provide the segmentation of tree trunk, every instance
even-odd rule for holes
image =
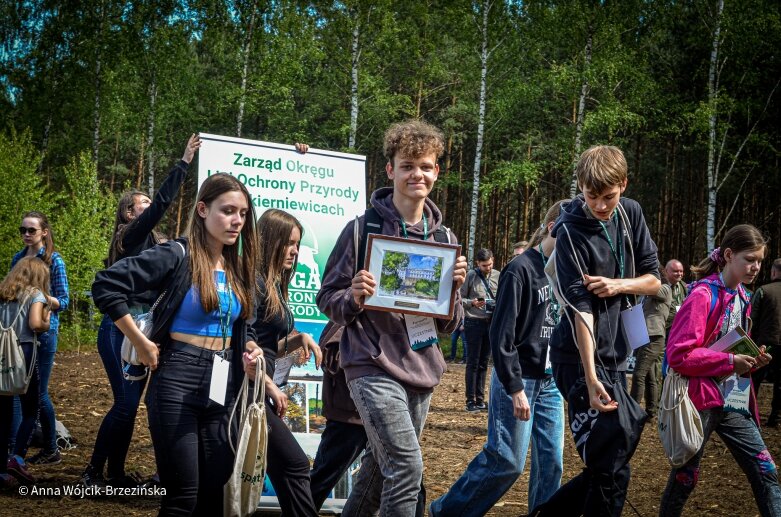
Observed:
[[[99,157],[100,132],[101,120],[100,110],[102,79],[101,71],[102,61],[102,54],[103,34],[105,7],[101,2],[101,14],[99,24],[97,43],[97,52],[95,66],[95,94],[93,112],[93,160],[97,168]]]
[[[240,91],[237,120],[237,137],[241,137],[242,133],[242,126],[245,108],[247,84],[249,60],[257,6],[257,0],[252,5],[250,15],[250,19],[243,49],[243,64]]]
[[[489,4],[488,0],[483,0],[483,7],[481,58],[481,74],[479,108],[476,151],[473,172],[473,183],[470,215],[468,249],[468,261],[470,265],[473,262],[477,220],[480,179],[480,170],[483,146],[484,142],[484,131],[486,104],[486,86],[488,51],[488,22]]]
[[[586,98],[588,95],[589,90],[588,73],[592,57],[592,28],[589,27],[586,41],[583,77],[578,105],[576,124],[576,128],[573,168],[573,175],[570,190],[570,197],[574,198],[577,193],[578,188],[575,170],[578,158],[581,152],[583,123]]]
[[[351,53],[351,81],[350,110],[350,128],[348,140],[348,149],[355,149],[357,132],[357,125],[359,110],[358,88],[360,53],[361,55],[360,42],[360,37],[361,29],[359,16],[355,16],[355,25],[352,32]]]
[[[149,88],[150,108],[147,127],[147,142],[146,140],[147,153],[148,189],[150,198],[154,197],[154,178],[155,174],[154,167],[154,137],[157,91],[156,73],[153,70],[151,82]]]
[[[708,80],[709,120],[708,153],[707,176],[707,187],[708,196],[707,200],[706,233],[706,247],[709,251],[715,247],[716,203],[717,205],[718,171],[715,163],[718,86],[716,76],[717,72],[720,37],[720,28],[724,4],[724,0],[719,0],[714,28]]]

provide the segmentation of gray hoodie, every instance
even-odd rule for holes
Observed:
[[[355,254],[353,238],[354,221],[350,221],[344,228],[326,264],[324,280],[316,299],[319,309],[332,321],[346,328],[339,345],[340,365],[344,370],[347,381],[370,375],[386,374],[412,389],[428,391],[438,384],[446,368],[445,361],[437,344],[416,351],[411,348],[402,314],[389,312],[362,309],[355,304],[352,294],[351,283],[354,273]],[[382,219],[382,234],[399,237],[401,217],[392,202],[393,188],[380,188],[372,194],[371,203]],[[430,199],[425,199],[424,213],[428,221],[428,241],[434,241],[433,234],[442,224],[442,214]],[[460,294],[456,291],[454,315],[451,320],[435,319],[438,331],[451,334],[463,317],[463,309],[460,300]],[[411,239],[423,239],[423,225],[421,221],[416,225],[406,227]],[[358,222],[363,226],[363,215]]]

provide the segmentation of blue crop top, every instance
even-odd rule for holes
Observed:
[[[215,271],[215,280],[220,307],[208,313],[204,311],[197,287],[194,285],[189,289],[175,315],[169,331],[209,337],[222,337],[220,315],[226,315],[230,307],[230,320],[227,325],[227,333],[226,337],[230,337],[233,323],[238,319],[242,309],[241,304],[236,295],[226,282],[226,276],[224,271]]]

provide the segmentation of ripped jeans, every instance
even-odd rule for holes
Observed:
[[[660,504],[660,516],[680,516],[689,496],[696,486],[699,475],[699,465],[711,433],[715,431],[722,439],[749,480],[760,514],[765,517],[781,515],[781,489],[779,485],[777,468],[763,440],[756,424],[750,417],[734,412],[725,412],[721,407],[699,411],[703,424],[704,438],[702,447],[693,458],[681,467],[672,469]]]

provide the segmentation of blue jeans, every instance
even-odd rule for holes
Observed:
[[[37,361],[39,384],[39,418],[41,426],[45,453],[54,453],[58,448],[56,442],[56,429],[54,408],[48,392],[49,381],[54,363],[54,359],[57,348],[58,335],[56,331],[49,331],[38,335],[39,346],[37,354]],[[17,433],[22,422],[22,406],[18,397],[14,397],[11,430],[10,447],[15,447]],[[23,444],[26,451],[27,444]]]
[[[531,410],[530,421],[519,421],[513,414],[512,397],[507,394],[494,371],[491,380],[487,441],[482,451],[471,461],[466,470],[445,495],[431,503],[430,512],[432,516],[481,516],[487,513],[512,486],[523,471],[530,440],[532,444],[532,460],[529,484],[528,505],[529,510],[549,499],[559,487],[563,468],[564,420],[563,400],[553,379],[524,379],[524,388]]]
[[[467,357],[467,342],[465,330],[463,328],[463,321],[451,335],[451,339],[450,360],[453,361],[456,359],[457,354],[458,340],[460,336],[462,342],[463,352],[462,358],[465,361]]]
[[[21,343],[22,349],[28,369],[32,368],[32,376],[26,393],[18,396],[0,396],[0,473],[6,473],[9,450],[23,458],[26,456],[28,446],[39,412],[39,375],[36,363],[31,365],[34,343]],[[11,446],[11,425],[13,421],[12,414],[15,410],[15,403],[19,403],[19,424],[16,433],[17,440]]]
[[[129,381],[124,379],[121,360],[121,347],[124,336],[112,321],[106,314],[102,320],[98,334],[98,350],[111,387],[114,399],[113,405],[104,418],[98,431],[90,464],[100,473],[108,462],[107,476],[111,478],[120,477],[125,474],[124,466],[134,429],[135,420],[142,393],[146,384],[146,379],[138,381]]]
[[[161,485],[167,490],[161,501],[160,516],[221,515],[223,510],[223,488],[233,470],[234,455],[228,441],[229,412],[233,403],[231,384],[242,372],[231,371],[228,379],[226,404],[222,406],[209,399],[209,392],[214,352],[174,341],[167,344],[160,354],[158,369],[152,375],[145,399],[148,410],[148,421]]]
[[[762,438],[756,423],[749,417],[733,412],[726,412],[720,407],[699,412],[702,420],[704,437],[702,447],[694,457],[681,467],[672,469],[660,505],[660,516],[676,516],[681,515],[684,505],[697,483],[699,475],[699,465],[709,438],[714,431],[720,436],[749,480],[760,514],[764,517],[781,515],[781,488],[779,484],[777,468]]]
[[[407,389],[390,376],[383,374],[362,377],[348,382],[348,387],[365,427],[368,440],[367,450],[363,457],[357,481],[343,510],[343,517],[373,515],[379,510],[380,516],[404,516],[411,517],[415,515],[423,472],[423,462],[419,439],[425,424],[432,393],[421,393]]]
[[[48,392],[49,383],[54,363],[55,354],[57,349],[58,337],[58,332],[49,331],[39,335],[38,365],[40,378],[39,395],[40,412],[39,417],[41,425],[44,445],[44,452],[49,453],[55,452],[58,448],[56,442],[56,421],[54,408]]]

